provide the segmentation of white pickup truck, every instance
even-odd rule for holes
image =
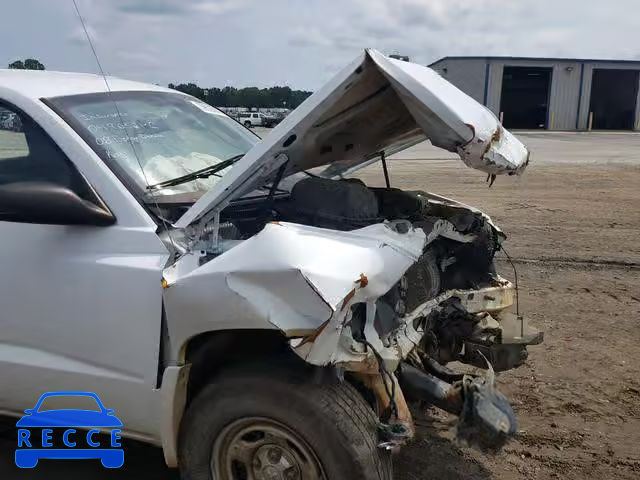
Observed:
[[[259,126],[265,126],[265,120],[266,118],[264,114],[257,112],[241,112],[238,117],[238,121],[246,127],[249,128]]]
[[[522,173],[528,162],[528,150],[498,123],[494,115],[426,67],[391,59],[368,49],[293,112],[263,141],[224,114],[189,95],[157,86],[109,78],[85,74],[0,70],[0,108],[19,116],[19,131],[0,130],[0,408],[3,414],[19,416],[46,391],[93,391],[122,420],[122,435],[161,446],[168,466],[179,467],[184,479],[391,479],[392,452],[412,437],[414,430],[407,399],[419,398],[460,416],[457,434],[472,443],[501,445],[516,429],[513,411],[494,385],[492,371],[518,367],[526,357],[526,345],[541,342],[541,334],[509,311],[517,291],[495,271],[494,255],[506,237],[487,215],[462,203],[422,191],[404,191],[390,187],[387,156],[427,139],[439,147],[458,153],[465,164],[491,175]],[[387,188],[371,188],[349,174],[381,160]],[[455,360],[486,368],[486,375],[464,376],[444,367]]]

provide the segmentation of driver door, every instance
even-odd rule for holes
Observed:
[[[45,391],[85,391],[97,393],[107,408],[115,409],[126,430],[153,435],[156,427],[153,390],[156,386],[162,310],[161,276],[168,254],[155,232],[156,226],[129,194],[120,186],[108,189],[103,199],[92,183],[118,182],[114,175],[96,179],[96,167],[85,178],[75,164],[100,161],[83,146],[73,151],[87,151],[85,158],[69,158],[45,130],[21,110],[1,101],[0,112],[5,119],[12,113],[18,119],[0,124],[0,188],[20,184],[46,183],[69,189],[84,200],[105,206],[115,217],[115,223],[107,226],[54,224],[15,221],[15,205],[0,205],[0,410],[16,414],[33,406]],[[68,135],[63,144],[81,141],[70,129],[59,128],[55,135]]]

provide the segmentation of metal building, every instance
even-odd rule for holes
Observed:
[[[552,58],[498,57],[445,57],[429,65],[444,77],[472,97],[490,108],[502,121],[506,128],[564,130],[640,130],[640,61],[629,61]]]

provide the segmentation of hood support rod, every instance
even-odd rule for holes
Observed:
[[[287,166],[289,160],[287,159],[279,168],[274,179],[272,184],[269,190],[267,198],[265,202],[265,216],[269,222],[272,218],[272,214],[273,208],[275,201],[275,193],[279,184],[282,179]]]
[[[390,182],[387,164],[386,161],[386,157],[385,152],[383,149],[380,153],[381,162],[382,164],[383,170],[386,186],[388,188],[390,188]]]

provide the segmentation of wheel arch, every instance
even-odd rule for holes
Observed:
[[[197,335],[188,340],[183,348],[184,363],[191,365],[187,388],[187,406],[210,379],[229,367],[252,362],[266,358],[273,358],[282,361],[291,361],[292,363],[305,364],[301,359],[294,354],[289,345],[288,340],[281,331],[272,329],[239,329],[208,332]]]
[[[294,354],[288,343],[288,339],[279,330],[267,329],[238,329],[203,332],[188,339],[181,348],[180,365],[166,367],[163,372],[160,394],[161,398],[161,442],[167,466],[174,468],[178,466],[177,445],[180,426],[184,412],[193,399],[212,378],[221,373],[227,368],[268,358],[272,358],[282,363],[289,363],[293,367],[303,367],[306,363]]]

